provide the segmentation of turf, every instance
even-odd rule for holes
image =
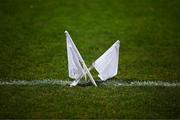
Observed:
[[[68,79],[66,47],[65,41],[64,30],[68,30],[88,66],[96,59],[112,44],[118,39],[121,41],[119,68],[118,75],[113,79],[122,80],[166,80],[180,82],[180,46],[180,21],[180,1],[178,0],[85,0],[0,0],[0,80],[24,80],[47,79]],[[179,118],[180,110],[180,106],[178,102],[180,92],[179,88],[153,88],[133,87],[111,88],[102,87],[98,88],[77,88],[73,89],[54,86],[25,86],[21,87],[11,86],[0,86],[0,107],[1,105],[0,113],[3,118],[97,118]],[[94,70],[93,76],[98,76]],[[113,95],[113,97],[107,97]]]
[[[4,97],[0,101],[1,106],[0,111],[0,118],[179,118],[179,108],[180,102],[176,99],[180,97],[178,93],[179,89],[176,88],[152,87],[101,87],[97,88],[93,87],[87,87],[83,88],[79,87],[73,88],[57,86],[33,86],[35,87],[27,86],[21,86],[19,87],[11,86],[8,87],[0,87],[1,91],[5,91],[0,93],[0,95]],[[3,100],[6,99],[6,101]]]

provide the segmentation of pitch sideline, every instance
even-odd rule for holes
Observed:
[[[101,85],[106,86],[116,86],[114,87],[123,86],[156,86],[173,87],[180,87],[180,83],[176,82],[171,82],[159,80],[155,81],[149,80],[134,80],[130,81],[122,80],[108,80],[110,81],[101,82],[100,86]],[[46,80],[0,80],[0,86],[11,85],[61,85],[63,86],[68,85],[73,81],[68,80],[64,80],[52,79],[54,80],[48,79],[44,79]]]

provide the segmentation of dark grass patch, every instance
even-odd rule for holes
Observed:
[[[91,86],[87,87],[76,87],[74,88],[58,86],[8,86],[4,87],[0,86],[0,98],[1,96],[0,103],[1,107],[0,110],[0,114],[1,118],[179,118],[180,105],[179,100],[179,88],[153,87],[120,87],[116,88],[112,87],[100,87],[96,88]]]

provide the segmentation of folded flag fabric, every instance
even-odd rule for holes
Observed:
[[[102,80],[104,81],[115,76],[116,74],[117,76],[118,69],[118,65],[119,53],[120,41],[118,40],[101,56],[92,64],[95,69],[96,69],[99,74],[98,77]]]
[[[67,48],[68,65],[68,69],[69,77],[73,79],[76,79],[69,85],[72,86],[76,86],[81,79],[86,73],[93,84],[94,86],[98,86],[97,85],[88,69],[83,59],[74,43],[72,39],[67,31],[65,31],[66,38]]]
[[[80,62],[81,61],[75,49],[75,46],[71,38],[68,33],[69,32],[65,32],[66,34],[66,39],[67,49],[68,65],[68,69],[69,77],[73,79],[78,79],[79,77],[83,75],[84,71]]]
[[[97,86],[96,82],[94,81],[93,77],[90,72],[91,68],[95,68],[99,74],[100,79],[104,81],[117,75],[118,70],[118,66],[119,52],[120,42],[119,40],[114,43],[106,52],[95,61],[89,69],[87,67],[83,59],[73,41],[71,37],[67,31],[65,31],[67,48],[68,66],[68,70],[69,76],[70,78],[75,79],[70,85],[71,86],[76,86],[82,78],[82,77],[87,75],[95,87],[96,86]]]

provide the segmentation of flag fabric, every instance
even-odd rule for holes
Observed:
[[[69,76],[70,78],[75,79],[70,85],[71,86],[76,86],[82,78],[83,76],[87,74],[91,81],[96,87],[97,85],[92,76],[90,72],[88,71],[91,70],[87,68],[84,61],[75,45],[71,37],[67,31],[65,31],[67,48],[68,66],[68,70]],[[98,71],[100,79],[104,81],[117,75],[118,68],[119,50],[120,45],[120,41],[119,40],[113,44],[109,49],[92,64],[93,67]]]
[[[119,53],[120,41],[118,40],[101,56],[92,64],[95,69],[96,69],[99,74],[98,77],[102,80],[104,81],[115,76],[116,74],[117,76],[118,69],[118,65]]]
[[[67,33],[69,32],[65,32],[66,34],[66,39],[67,49],[68,65],[68,69],[69,77],[73,79],[78,79],[83,75],[84,71],[80,62],[81,61],[75,49],[76,46],[74,44],[69,34]]]
[[[67,31],[65,31],[66,38],[67,48],[68,65],[68,69],[69,77],[73,79],[76,79],[69,85],[72,86],[76,86],[81,79],[85,74],[87,74],[91,81],[94,85],[94,86],[98,86],[97,85],[88,69],[83,59],[74,43],[71,37]]]

